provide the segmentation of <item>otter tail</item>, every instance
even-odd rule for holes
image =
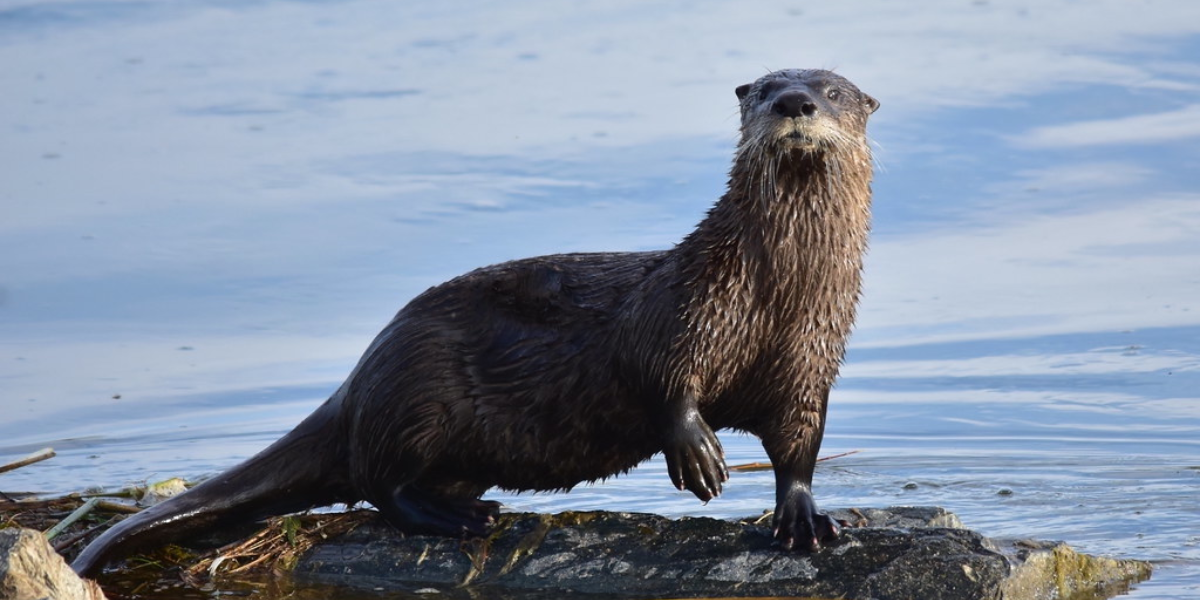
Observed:
[[[293,430],[264,450],[237,466],[180,495],[149,508],[118,523],[85,548],[72,564],[72,568],[81,575],[93,575],[109,562],[139,549],[180,539],[215,528],[344,501],[355,501],[343,474],[344,452],[336,426],[340,392],[320,407]]]

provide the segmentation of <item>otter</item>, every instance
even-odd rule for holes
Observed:
[[[855,315],[870,221],[872,160],[865,129],[879,103],[840,75],[824,70],[781,70],[735,88],[741,115],[740,135],[726,191],[692,232],[670,250],[644,252],[559,254],[512,261],[475,270],[423,292],[402,309],[370,345],[341,388],[293,430],[255,456],[187,492],[118,523],[89,545],[72,564],[77,573],[92,574],[131,551],[219,526],[336,503],[369,502],[400,532],[449,536],[484,536],[498,514],[499,503],[480,499],[487,489],[565,491],[580,483],[619,475],[662,451],[672,484],[706,502],[719,495],[729,476],[716,430],[735,429],[759,436],[773,466],[776,486],[773,534],[781,548],[812,551],[839,536],[839,524],[816,508],[811,485],[828,402]]]

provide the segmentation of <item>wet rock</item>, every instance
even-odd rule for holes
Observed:
[[[1006,540],[999,547],[1014,564],[1013,572],[1003,585],[1004,598],[1044,598],[1089,600],[1107,598],[1126,591],[1131,584],[1150,577],[1150,564],[1143,562],[1100,557],[1077,553],[1065,543],[1027,540]]]
[[[896,508],[835,511],[836,516],[859,526],[846,529],[840,542],[811,555],[787,553],[773,547],[768,526],[748,520],[735,522],[704,518],[669,519],[654,515],[617,513],[503,514],[495,533],[486,540],[465,541],[419,536],[402,537],[378,520],[317,545],[300,559],[294,571],[302,580],[375,589],[434,589],[449,591],[466,586],[489,589],[488,598],[506,598],[505,590],[535,590],[612,595],[692,597],[735,596],[805,596],[874,599],[1044,599],[1105,598],[1150,575],[1148,563],[1084,556],[1059,543],[992,540],[965,529],[954,515],[939,508]]]
[[[76,575],[40,532],[28,529],[11,528],[0,530],[0,598],[7,600],[104,600],[105,596],[95,582],[83,579]]]

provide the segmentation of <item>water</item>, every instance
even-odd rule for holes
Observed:
[[[942,504],[985,534],[1063,539],[1086,551],[1154,560],[1159,569],[1130,598],[1191,598],[1200,594],[1200,267],[1200,4],[1176,2],[871,2],[835,6],[765,3],[606,3],[603,8],[538,2],[427,7],[365,2],[152,2],[0,2],[0,461],[51,444],[60,457],[1,476],[0,490],[54,493],[168,477],[209,475],[255,452],[295,424],[336,387],[379,328],[415,293],[472,267],[546,252],[666,248],[688,231],[722,190],[737,123],[734,87],[777,67],[834,67],[884,104],[870,126],[878,160],[874,234],[861,317],[831,410],[824,452],[863,451],[822,465],[815,489],[824,506]],[[657,459],[630,475],[561,495],[494,496],[521,510],[596,508],[733,516],[758,513],[772,498],[770,474],[736,474],[723,497],[705,506],[671,488]],[[724,436],[731,464],[766,458],[752,438]]]

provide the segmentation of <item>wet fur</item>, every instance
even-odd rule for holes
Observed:
[[[697,228],[673,249],[655,252],[572,254],[537,257],[478,269],[428,290],[410,302],[377,337],[343,386],[297,429],[255,457],[186,494],[118,524],[87,549],[73,566],[86,574],[133,548],[182,536],[199,528],[327,503],[368,500],[401,529],[453,534],[455,530],[478,533],[496,507],[475,500],[492,486],[513,490],[560,490],[625,472],[664,449],[674,481],[704,499],[718,495],[725,473],[719,443],[710,431],[731,428],[758,435],[777,470],[777,535],[787,547],[836,535],[836,525],[822,525],[808,489],[824,428],[826,404],[853,323],[870,217],[871,158],[865,135],[866,119],[878,104],[841,77],[825,71],[779,71],[738,89],[743,123],[727,191]],[[783,117],[773,107],[779,95],[799,88],[817,96],[820,114],[812,119]],[[840,99],[827,98],[835,87]]]

